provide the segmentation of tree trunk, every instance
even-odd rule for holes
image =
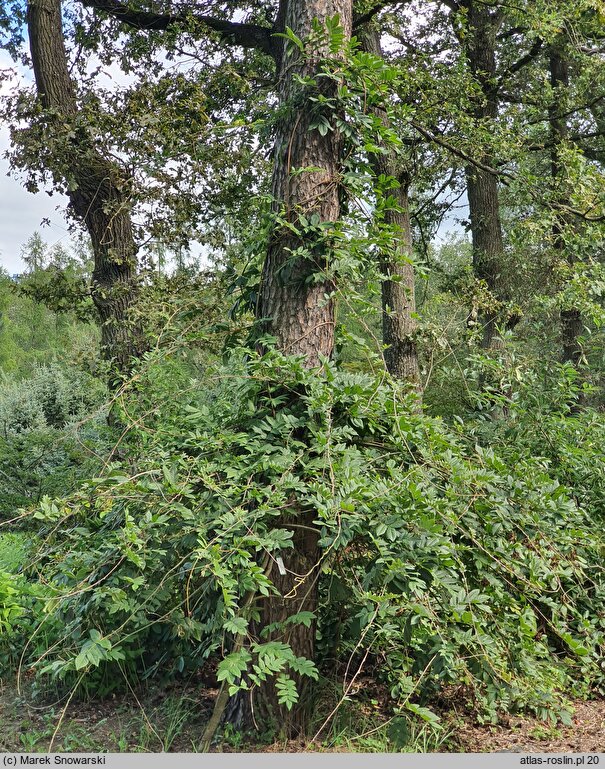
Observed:
[[[469,165],[465,169],[472,240],[473,266],[475,277],[485,283],[496,304],[493,308],[483,308],[479,315],[479,321],[483,328],[482,346],[486,349],[500,348],[501,344],[496,328],[499,312],[498,304],[506,298],[501,279],[504,245],[500,215],[498,178],[488,171]],[[485,123],[488,130],[498,114],[498,95],[496,79],[496,37],[500,24],[499,15],[487,6],[472,0],[468,5],[468,39],[465,43],[465,52],[472,72],[480,88],[472,113],[478,127]],[[485,166],[492,167],[494,160],[490,152],[482,152],[478,160]]]
[[[118,371],[127,372],[133,357],[139,356],[144,347],[140,326],[129,318],[129,312],[136,298],[136,263],[137,247],[134,241],[130,210],[130,181],[119,166],[101,155],[83,127],[77,125],[78,109],[74,84],[69,73],[63,36],[60,0],[29,0],[27,18],[30,46],[37,90],[42,107],[50,113],[49,125],[55,139],[60,138],[61,154],[56,156],[52,172],[57,180],[68,185],[70,204],[77,218],[85,224],[91,239],[94,256],[94,267],[92,279],[92,297],[100,319],[102,335],[102,354]]]
[[[560,199],[565,200],[565,191],[560,187],[563,175],[560,160],[560,146],[567,139],[568,129],[565,118],[561,114],[565,112],[566,92],[569,86],[569,65],[558,49],[552,48],[549,61],[550,83],[557,97],[549,109],[549,115],[552,138],[551,169],[553,188]],[[562,361],[571,363],[576,367],[579,363],[582,353],[579,338],[584,328],[580,311],[574,308],[560,310],[562,345]],[[573,265],[573,257],[566,249],[564,232],[566,221],[558,215],[553,226],[553,239],[555,251],[561,259]]]
[[[276,339],[278,349],[288,355],[302,356],[308,368],[320,366],[323,358],[331,358],[334,344],[334,306],[332,296],[335,286],[322,276],[329,263],[333,246],[332,224],[340,219],[339,182],[342,141],[334,126],[323,135],[314,126],[322,117],[331,122],[329,110],[318,114],[309,89],[298,82],[298,76],[314,76],[326,51],[318,50],[305,57],[297,53],[280,56],[279,101],[283,116],[276,130],[272,189],[277,219],[270,241],[263,271],[258,313],[266,332]],[[261,627],[284,620],[295,613],[316,610],[319,551],[318,544],[319,533],[312,513],[302,510],[283,518],[279,525],[292,528],[294,547],[282,552],[286,575],[273,564],[270,576],[280,595],[263,600]],[[346,40],[350,38],[352,26],[352,0],[289,0],[285,5],[285,24],[304,42],[310,35],[314,17],[323,25],[328,17],[339,16]],[[306,691],[300,691],[299,705],[289,712],[277,704],[273,680],[253,693],[255,723],[272,715],[289,737],[305,733],[311,701]],[[315,655],[315,627],[296,624],[274,634],[271,638],[289,643],[295,655],[313,660]],[[316,89],[329,96],[334,86],[329,80],[319,80]]]
[[[397,234],[397,242],[394,250],[383,250],[380,255],[380,269],[384,277],[381,286],[383,342],[385,346],[384,357],[386,369],[395,377],[408,382],[420,391],[420,376],[416,343],[414,335],[416,330],[415,309],[415,276],[412,261],[412,240],[409,209],[409,176],[398,161],[394,152],[390,151],[372,156],[372,163],[375,176],[394,177],[400,185],[392,192],[398,207],[385,212],[385,223],[393,227]],[[379,30],[369,26],[361,32],[361,41],[363,49],[376,56],[383,57]],[[386,110],[375,107],[374,112],[381,120],[383,125],[388,129],[389,123]]]
[[[265,328],[277,341],[277,347],[286,354],[304,356],[307,367],[319,366],[321,357],[331,357],[334,343],[334,306],[331,296],[334,286],[319,277],[327,266],[332,245],[328,227],[321,233],[302,224],[301,216],[308,220],[315,215],[319,223],[337,222],[340,214],[338,187],[342,141],[337,130],[330,130],[324,135],[311,126],[318,118],[317,111],[295,76],[312,76],[316,73],[319,60],[324,52],[318,51],[305,61],[301,55],[282,56],[278,91],[280,106],[288,111],[276,129],[272,191],[278,221],[273,232],[263,270],[258,316],[265,320]],[[308,37],[313,17],[322,22],[338,13],[346,35],[350,37],[352,12],[350,0],[289,0],[286,9],[285,23],[302,41]],[[333,85],[320,82],[318,88],[328,91]],[[315,170],[292,173],[295,169],[310,168]],[[296,227],[301,234],[294,234],[288,225]]]

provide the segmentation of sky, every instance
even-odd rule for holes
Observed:
[[[18,181],[7,177],[8,163],[3,159],[0,163],[0,233],[0,265],[10,274],[20,273],[24,267],[20,257],[21,247],[35,231],[39,231],[44,241],[52,245],[61,241],[66,242],[69,238],[66,221],[61,212],[56,210],[57,206],[64,206],[65,202],[62,196],[54,195],[50,197],[44,193],[32,194],[27,192]],[[5,152],[8,143],[3,134],[0,143],[0,151]],[[41,225],[43,218],[50,218],[50,226]]]
[[[5,156],[10,144],[9,126],[0,124],[0,266],[12,275],[22,272],[24,265],[20,255],[22,247],[34,232],[38,231],[45,242],[51,247],[58,243],[68,245],[70,238],[67,221],[64,212],[69,200],[65,196],[53,193],[50,187],[36,194],[29,193],[14,174],[9,175],[9,164]],[[132,80],[120,70],[115,64],[107,70],[100,73],[99,82],[108,89],[127,85]],[[13,85],[17,82],[33,83],[32,72],[18,65],[18,75],[15,64],[6,51],[0,51],[0,71],[9,69],[16,73]],[[6,94],[12,86],[0,80],[0,95]],[[98,60],[91,58],[88,66],[91,71],[96,70],[99,64]],[[193,255],[198,256],[200,249],[194,246],[191,250]],[[170,67],[178,67],[179,63],[171,62]]]
[[[59,242],[66,242],[69,238],[66,220],[60,209],[65,207],[67,200],[63,196],[55,194],[51,196],[43,191],[34,195],[26,191],[19,180],[8,176],[9,164],[4,156],[9,146],[9,126],[3,124],[0,128],[0,265],[11,274],[22,272],[23,265],[20,256],[21,247],[35,231],[39,231],[44,241],[52,245]],[[0,52],[0,69],[13,68],[13,64],[6,52]],[[50,225],[44,227],[41,222],[47,217],[50,221]],[[7,86],[2,85],[3,93]]]

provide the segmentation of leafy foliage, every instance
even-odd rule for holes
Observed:
[[[547,461],[522,450],[504,461],[497,452],[481,446],[461,425],[456,436],[439,421],[422,415],[394,383],[359,374],[344,373],[326,362],[324,378],[306,370],[301,362],[272,354],[205,375],[206,388],[190,387],[175,406],[153,413],[130,411],[133,433],[140,432],[146,450],[138,456],[135,473],[118,465],[63,503],[44,503],[35,515],[49,526],[31,577],[42,573],[53,594],[45,612],[62,632],[36,668],[61,678],[118,665],[140,675],[196,667],[224,648],[218,676],[235,692],[273,678],[280,701],[290,708],[296,700],[296,679],[287,671],[316,677],[313,662],[295,658],[286,643],[257,638],[254,630],[264,598],[275,591],[262,565],[291,545],[292,528],[275,526],[287,509],[295,526],[298,511],[311,511],[321,531],[323,604],[318,617],[324,654],[355,654],[369,648],[397,706],[422,714],[427,699],[447,683],[465,684],[481,711],[492,718],[499,707],[533,707],[544,713],[558,713],[558,691],[602,686],[603,602],[602,544],[588,512],[573,499],[573,491],[550,474]],[[307,615],[289,618],[293,623],[311,621]]]
[[[321,59],[312,76],[296,76],[292,99],[275,110],[275,80],[267,47],[227,53],[232,33],[215,37],[188,12],[161,34],[127,36],[117,20],[80,14],[79,5],[64,15],[81,109],[65,122],[41,110],[25,92],[2,107],[14,126],[11,159],[32,191],[44,182],[73,193],[72,142],[80,136],[124,169],[137,234],[148,254],[136,313],[147,333],[150,350],[114,397],[114,431],[102,426],[104,389],[95,380],[55,361],[64,355],[82,360],[97,337],[88,324],[90,267],[33,236],[23,252],[30,272],[19,283],[0,275],[0,364],[6,382],[0,401],[0,512],[32,539],[0,538],[0,660],[8,669],[21,654],[40,681],[104,692],[151,675],[177,677],[215,660],[222,689],[234,698],[273,686],[274,701],[295,712],[309,681],[367,667],[390,693],[391,741],[403,747],[413,724],[438,725],[433,702],[455,685],[481,718],[495,720],[501,709],[531,708],[544,717],[568,718],[565,697],[605,692],[603,657],[605,649],[603,343],[603,80],[600,2],[492,4],[437,4],[419,14],[385,8],[392,45],[383,57],[369,54],[346,36],[337,15],[314,23],[308,40],[286,27],[271,35],[273,4],[205,2],[225,30],[241,17],[280,44],[287,65]],[[290,288],[303,262],[305,282],[327,286],[325,300],[338,303],[335,356],[311,372],[302,360],[275,352],[264,323],[255,323],[268,244],[285,231],[293,237],[278,280]],[[297,112],[309,117],[309,134],[342,147],[337,180],[342,217],[326,222],[295,194],[299,178],[322,168],[286,168],[293,200],[276,200],[268,194],[270,134]],[[380,255],[401,252],[416,267],[424,402],[384,374],[379,324],[381,283],[394,277]],[[482,255],[463,236],[436,249],[429,244],[477,168],[494,178],[503,244],[491,283],[480,274]],[[264,609],[279,593],[270,566],[283,569],[298,530],[309,526],[319,535],[319,605],[263,627]],[[393,213],[404,214],[393,193],[408,182],[416,247],[413,256],[401,248],[402,226],[387,224]],[[99,88],[86,55],[93,51],[105,65],[120,61],[131,82],[125,90]],[[578,313],[577,360],[560,366],[561,313]],[[478,39],[488,45],[493,31],[495,72],[486,74],[469,55]],[[320,641],[314,660],[295,654],[290,634],[303,629]],[[214,268],[204,272],[184,265],[183,253],[196,237]],[[17,57],[22,29],[5,10],[0,17],[6,47]],[[482,321],[495,316],[497,345],[484,350]],[[195,52],[177,75],[162,68],[188,47]],[[376,174],[373,158],[389,154],[395,175]],[[552,76],[555,57],[565,60],[570,82]],[[477,34],[477,5],[490,34]],[[375,4],[362,2],[355,11],[375,13]],[[173,274],[165,262],[171,251],[178,263]]]
[[[0,517],[5,518],[19,518],[18,509],[38,503],[44,495],[56,495],[76,486],[78,479],[91,475],[98,462],[90,448],[94,440],[96,451],[102,451],[104,410],[100,410],[96,416],[91,416],[91,411],[101,406],[105,396],[105,389],[99,381],[76,370],[53,364],[36,369],[27,381],[5,381],[4,391],[0,399]]]

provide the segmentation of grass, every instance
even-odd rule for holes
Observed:
[[[0,741],[0,750],[10,752],[43,752],[48,750],[54,735],[52,750],[64,752],[197,752],[204,723],[210,712],[209,692],[198,684],[180,686],[173,684],[167,692],[152,686],[133,695],[125,695],[72,703],[63,717],[60,728],[55,732],[62,710],[60,702],[46,707],[32,699],[31,690],[19,699],[15,691],[6,686],[0,694],[0,720],[4,723]],[[372,704],[364,701],[345,701],[317,741],[312,743],[281,742],[247,735],[228,725],[222,731],[216,750],[228,752],[250,751],[309,750],[320,752],[433,752],[444,748],[451,734],[445,727],[422,723],[407,723],[406,730],[394,729],[393,723],[401,727],[402,719],[387,719],[371,711]],[[323,714],[327,713],[325,692],[320,700]]]
[[[165,752],[171,751],[188,752],[194,750],[202,732],[203,723],[210,709],[191,688],[173,686],[167,694],[158,687],[150,687],[137,693],[137,697],[118,695],[106,698],[72,703],[65,713],[58,731],[57,726],[62,714],[62,704],[56,702],[46,706],[35,697],[31,686],[25,685],[23,694],[20,698],[15,690],[5,684],[0,690],[0,721],[4,725],[0,734],[0,751],[15,752],[47,752],[52,742],[52,751],[69,752]]]

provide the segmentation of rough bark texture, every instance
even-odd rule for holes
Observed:
[[[397,232],[397,244],[393,251],[380,253],[380,270],[385,277],[381,284],[383,342],[385,346],[384,357],[386,368],[395,377],[409,382],[420,390],[420,377],[415,336],[416,327],[415,312],[415,284],[414,267],[411,262],[412,252],[412,238],[409,209],[409,176],[392,151],[372,156],[372,165],[376,176],[383,175],[397,179],[399,187],[391,192],[397,201],[397,210],[388,210],[385,215],[385,223],[394,227]],[[379,31],[369,26],[361,32],[361,42],[365,51],[383,57]],[[376,108],[375,112],[380,118],[385,127],[390,127],[385,109]]]
[[[316,367],[332,355],[334,342],[334,305],[330,296],[335,286],[325,280],[317,279],[328,263],[332,246],[328,225],[340,218],[339,183],[341,140],[337,131],[329,131],[323,136],[311,126],[318,119],[308,93],[296,80],[295,75],[314,75],[324,51],[318,51],[306,59],[296,54],[280,57],[279,98],[283,116],[276,132],[272,189],[279,217],[300,230],[302,235],[295,235],[283,221],[277,222],[271,238],[263,271],[258,313],[268,333],[275,337],[279,349],[289,355],[303,355],[307,367]],[[300,611],[315,611],[317,604],[318,563],[320,556],[318,545],[319,535],[312,512],[301,510],[290,512],[279,524],[294,531],[294,547],[283,552],[286,574],[281,574],[275,562],[269,576],[280,595],[263,601],[261,626],[281,621]],[[309,37],[314,17],[321,22],[338,14],[346,37],[350,37],[352,25],[352,3],[348,0],[290,0],[279,4],[285,23],[302,41]],[[277,704],[274,685],[272,681],[253,694],[254,722],[262,729],[270,714],[285,733],[291,736],[304,733],[312,700],[301,690],[300,705],[289,712]],[[297,624],[275,634],[272,638],[289,643],[295,655],[315,658],[315,628]],[[326,230],[308,229],[301,221],[301,215],[308,221],[315,215],[319,223],[328,223]],[[293,169],[316,169],[293,174]]]
[[[483,280],[491,294],[499,301],[505,299],[500,277],[504,252],[504,246],[500,214],[498,179],[494,174],[469,164],[466,168],[466,175],[472,242],[474,274],[479,280]],[[468,4],[468,40],[465,44],[465,52],[472,72],[480,89],[473,108],[473,117],[477,125],[486,124],[489,131],[489,122],[495,120],[498,114],[498,93],[496,71],[496,36],[501,23],[499,14],[482,3],[472,0]],[[496,335],[497,308],[484,310],[478,318],[483,327],[483,347],[487,349],[500,347],[501,341]],[[489,153],[483,153],[477,160],[484,166],[493,167],[494,159]]]
[[[127,317],[136,295],[136,248],[132,230],[129,195],[130,183],[118,165],[103,157],[95,148],[83,130],[73,126],[78,110],[74,86],[69,73],[63,37],[60,0],[29,0],[27,18],[30,46],[38,95],[43,108],[55,114],[49,125],[56,135],[74,130],[73,137],[64,139],[64,156],[58,159],[53,174],[65,182],[67,177],[75,188],[68,193],[73,212],[85,225],[91,238],[94,255],[92,297],[101,321],[103,354],[120,372],[128,371],[132,358],[139,355],[143,347],[140,328]]]
[[[276,623],[282,623],[289,617],[301,611],[316,613],[318,604],[318,588],[320,553],[318,545],[319,533],[314,521],[315,515],[301,512],[294,521],[290,518],[280,524],[293,531],[293,548],[282,553],[286,574],[282,574],[274,563],[270,573],[271,580],[278,591],[278,595],[264,600],[262,606],[261,627]],[[272,726],[289,738],[295,738],[306,734],[308,721],[312,713],[313,702],[311,678],[293,676],[296,681],[300,699],[290,712],[278,703],[273,679],[252,694],[250,713],[244,712],[244,722],[262,730]],[[309,628],[302,624],[291,624],[272,634],[270,639],[289,644],[296,656],[315,660],[316,624],[313,620]]]
[[[552,178],[555,189],[559,186],[561,174],[560,153],[560,146],[566,139],[568,135],[568,129],[564,115],[566,99],[564,95],[569,85],[569,64],[557,49],[552,48],[549,61],[550,73],[550,84],[558,96],[549,109],[549,116],[552,136],[551,169]],[[582,353],[579,338],[583,330],[583,324],[581,314],[577,308],[562,309],[560,315],[562,343],[562,361],[578,366]],[[567,260],[571,265],[573,258],[566,250],[564,235],[565,222],[560,220],[555,222],[553,232],[555,249],[560,259]],[[562,196],[564,191],[559,188],[559,192]]]
[[[264,267],[258,310],[259,317],[266,319],[266,330],[277,339],[277,347],[287,354],[303,355],[309,367],[318,366],[321,356],[331,357],[334,341],[334,306],[329,297],[334,287],[328,282],[315,279],[325,267],[330,256],[329,232],[320,237],[316,231],[295,235],[283,224],[278,223],[273,233]],[[314,75],[321,50],[314,59],[304,60],[296,55],[284,58],[279,78],[279,98],[282,109],[288,110],[277,129],[275,142],[272,193],[283,220],[303,230],[300,220],[302,214],[308,219],[315,214],[320,222],[338,222],[340,212],[338,191],[341,149],[341,140],[337,131],[328,131],[325,136],[309,126],[318,118],[307,95],[293,75]],[[352,19],[351,3],[344,0],[291,0],[287,3],[285,24],[304,40],[310,34],[313,17],[323,21],[329,16],[339,15],[346,33],[350,36]],[[292,174],[293,169],[312,168],[318,169]]]

